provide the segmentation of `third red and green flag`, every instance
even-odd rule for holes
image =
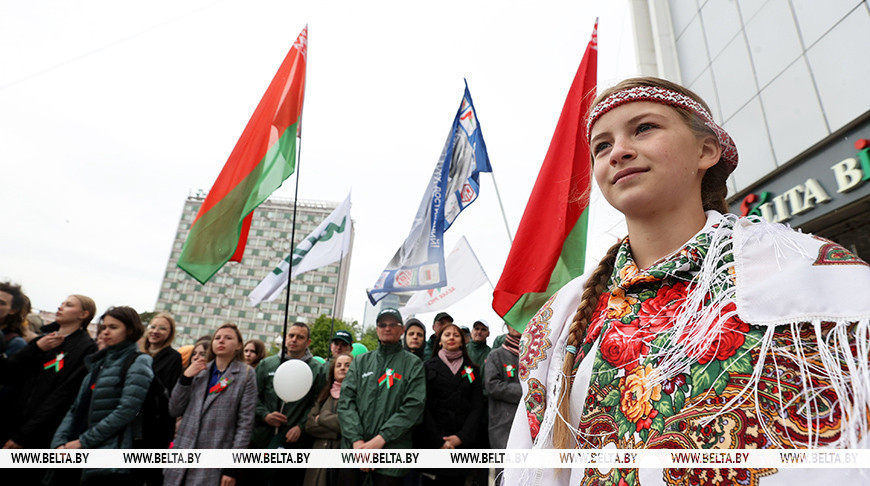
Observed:
[[[179,257],[178,266],[204,285],[228,260],[241,261],[254,209],[267,199],[295,170],[297,135],[301,120],[304,94],[307,48],[307,27],[305,27],[290,50],[257,107],[198,212]]]
[[[588,142],[585,138],[585,124],[590,104],[595,95],[597,63],[597,23],[568,94],[547,153],[523,215],[504,268],[493,294],[493,308],[509,325],[522,332],[528,322],[553,293],[583,272],[585,255],[591,168]]]

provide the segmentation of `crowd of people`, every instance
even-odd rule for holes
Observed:
[[[169,314],[157,314],[145,328],[133,308],[116,306],[101,314],[96,342],[85,330],[97,313],[93,299],[72,294],[58,307],[55,323],[41,327],[29,321],[29,301],[16,284],[0,283],[0,345],[5,353],[0,363],[0,441],[4,448],[338,448],[353,449],[468,448],[717,449],[867,448],[870,417],[870,308],[863,296],[870,287],[868,264],[835,243],[763,221],[726,215],[727,178],[737,165],[737,148],[701,98],[683,87],[657,78],[634,78],[607,89],[594,100],[586,126],[594,176],[606,200],[625,215],[629,236],[612,246],[595,270],[574,280],[552,295],[521,334],[512,329],[488,346],[489,324],[481,320],[462,327],[443,311],[436,316],[428,340],[424,323],[386,307],[377,316],[378,349],[352,356],[353,335],[343,330],[332,335],[330,360],[323,365],[310,353],[310,328],[299,321],[288,328],[282,353],[267,357],[262,341],[244,343],[237,327],[229,322],[180,352],[172,348],[176,325]],[[249,484],[372,485],[488,484],[485,470],[412,468],[239,470],[201,469],[48,471],[20,468],[5,473],[11,484],[131,484],[244,485]],[[587,468],[555,470],[530,466],[504,471],[505,484],[766,484],[867,483],[858,470]],[[273,377],[285,360],[301,360],[311,369],[313,384],[302,399],[285,403],[276,393]]]
[[[397,309],[386,308],[377,315],[378,349],[352,356],[353,334],[338,329],[330,339],[330,358],[324,363],[311,355],[309,325],[296,321],[287,330],[283,352],[268,356],[263,341],[244,341],[236,324],[226,323],[191,346],[173,347],[177,326],[171,314],[160,312],[145,325],[136,310],[125,306],[111,307],[99,316],[96,336],[90,336],[86,329],[97,314],[95,302],[85,295],[70,295],[59,305],[54,323],[40,326],[28,323],[29,306],[20,286],[0,282],[0,410],[0,441],[4,448],[105,449],[205,449],[280,448],[285,449],[472,448],[503,447],[521,394],[518,376],[519,333],[512,329],[494,353],[495,363],[487,366],[489,325],[481,319],[465,330],[446,313],[438,313],[432,326],[437,331],[426,341],[426,326],[416,317],[405,321]],[[488,470],[436,469],[208,469],[204,468],[11,470],[5,476],[15,484],[238,485],[301,484],[314,486],[367,484],[404,485],[437,484],[489,484]],[[285,360],[301,360],[311,369],[313,384],[302,399],[285,403],[275,391],[274,373]]]

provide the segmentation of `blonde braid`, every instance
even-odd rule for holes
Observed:
[[[607,290],[607,284],[613,270],[617,253],[621,245],[621,240],[610,248],[586,282],[581,300],[570,327],[567,344],[569,348],[573,345],[574,352],[569,351],[566,355],[563,366],[561,393],[558,404],[559,413],[564,420],[555,420],[553,430],[553,444],[556,449],[574,448],[574,439],[567,422],[570,418],[570,395],[573,382],[576,351],[581,346],[601,294]]]

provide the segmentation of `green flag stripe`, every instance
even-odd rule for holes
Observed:
[[[541,293],[527,293],[521,296],[516,303],[504,316],[504,321],[517,330],[523,333],[527,324],[544,304],[553,294],[583,271],[585,260],[586,241],[585,237],[588,219],[588,206],[582,213],[563,244],[562,250],[550,278],[546,291]]]
[[[232,256],[239,242],[243,220],[292,174],[295,168],[296,135],[297,131],[295,124],[286,130],[276,143],[272,145],[263,159],[244,179],[213,207],[199,218],[193,226],[186,240],[177,265],[204,285]]]

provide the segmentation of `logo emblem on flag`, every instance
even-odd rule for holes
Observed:
[[[395,285],[398,287],[410,287],[413,283],[413,278],[414,272],[411,270],[404,270],[396,273],[395,280]]]
[[[463,205],[467,205],[476,198],[476,194],[473,188],[468,184],[464,184],[461,194],[461,200]]]
[[[55,372],[59,372],[63,369],[64,359],[64,353],[60,351],[53,360],[44,363],[44,370],[48,370],[50,368],[54,368]]]
[[[378,380],[379,386],[386,384],[388,389],[392,387],[395,383],[395,380],[398,380],[402,378],[401,374],[395,372],[392,368],[387,368],[382,376]]]
[[[419,276],[420,284],[425,285],[439,282],[441,278],[438,265],[434,264],[425,265],[420,268],[420,274]]]

